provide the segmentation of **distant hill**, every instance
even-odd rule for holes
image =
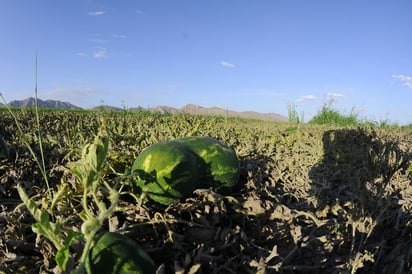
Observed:
[[[49,108],[70,109],[82,109],[68,102],[64,102],[56,100],[45,100],[37,99],[38,105],[41,108]],[[31,97],[28,98],[23,100],[15,100],[8,103],[9,107],[35,107],[35,98]]]
[[[203,107],[196,105],[192,104],[188,104],[180,108],[176,108],[165,106],[158,106],[147,110],[156,112],[165,113],[172,113],[170,114],[179,113],[185,113],[195,115],[221,115],[231,117],[239,117],[243,118],[265,120],[270,121],[283,122],[287,122],[288,118],[284,116],[274,113],[263,113],[251,111],[238,112],[236,111],[225,109],[217,107]]]
[[[279,122],[287,122],[289,118],[275,113],[263,113],[252,111],[237,112],[237,111],[230,110],[217,107],[204,107],[192,104],[188,104],[180,108],[176,108],[167,106],[157,106],[153,108],[147,108],[147,109],[140,107],[134,108],[130,108],[129,111],[146,111],[157,112],[163,114],[174,114],[179,113],[197,115],[220,115],[230,117],[237,117]],[[83,109],[68,102],[64,102],[56,100],[45,100],[37,99],[39,108],[48,108],[71,109]],[[17,100],[11,101],[8,105],[12,107],[35,107],[35,98],[30,97],[24,100]],[[107,105],[99,105],[91,109],[96,110],[119,111],[123,109]],[[1,102],[0,106],[3,106]]]
[[[97,110],[112,111],[118,111],[122,110],[122,108],[110,106],[108,105],[98,105],[100,106],[93,107],[92,110]]]

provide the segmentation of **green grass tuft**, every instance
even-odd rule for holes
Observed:
[[[347,115],[341,113],[332,107],[332,103],[324,105],[321,110],[309,122],[309,124],[333,125],[342,126],[356,126],[364,123],[359,117],[359,114],[354,111],[354,109]]]

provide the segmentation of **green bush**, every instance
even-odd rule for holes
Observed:
[[[312,118],[309,122],[311,124],[335,125],[342,126],[360,125],[362,122],[359,118],[359,114],[354,111],[354,109],[347,115],[345,115],[336,110],[332,108],[332,104],[330,102],[329,104],[325,104],[322,108],[320,112]]]

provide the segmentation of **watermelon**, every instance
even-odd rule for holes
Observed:
[[[96,243],[89,252],[85,266],[86,266],[86,272],[90,274],[99,273],[105,274],[122,273],[156,273],[156,268],[154,263],[150,257],[135,241],[128,237],[114,232],[105,232],[98,239]]]
[[[203,161],[207,168],[203,169],[211,172],[202,178],[205,180],[202,187],[212,187],[223,193],[229,193],[232,188],[237,184],[239,178],[240,168],[237,156],[234,150],[226,144],[214,138],[205,136],[194,136],[190,137],[184,137],[175,140],[189,146]],[[213,179],[211,182],[209,178]]]
[[[136,159],[131,170],[136,179],[136,183],[144,195],[153,201],[165,205],[169,205],[184,197],[191,195],[196,188],[213,188],[223,194],[229,193],[238,181],[239,177],[239,162],[234,150],[227,145],[220,141],[210,137],[200,136],[198,137],[186,137],[158,143],[146,148]]]
[[[165,141],[150,146],[137,156],[131,170],[133,175],[137,177],[136,183],[146,197],[156,202],[164,205],[168,205],[178,200],[191,194],[194,190],[198,188],[199,178],[199,174],[203,174],[202,169],[203,169],[201,159],[186,145],[180,142],[172,141]]]

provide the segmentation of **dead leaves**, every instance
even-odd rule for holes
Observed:
[[[102,175],[107,182],[117,182],[123,186],[118,208],[114,214],[104,225],[106,230],[121,231],[139,242],[158,264],[160,273],[346,273],[354,272],[375,273],[407,273],[411,271],[412,203],[412,165],[409,160],[412,150],[412,135],[406,130],[389,131],[352,129],[333,129],[329,127],[315,127],[304,125],[290,129],[289,125],[231,120],[221,118],[205,119],[201,117],[140,115],[126,113],[121,116],[107,117],[113,140],[108,152],[108,167]],[[136,156],[147,146],[161,140],[184,136],[190,133],[211,136],[228,142],[237,152],[241,161],[241,178],[239,188],[229,196],[224,196],[209,189],[197,189],[191,197],[167,208],[160,209],[148,204],[139,204],[127,193],[133,189],[127,180],[118,180],[118,176],[127,171]],[[28,153],[18,142],[12,123],[2,116],[9,137],[4,139],[15,154],[13,163],[0,158],[0,272],[27,272],[31,269],[48,273],[53,272],[55,251],[50,242],[40,241],[36,246],[36,238],[30,227],[33,221],[26,211],[13,211],[19,202],[15,186],[17,182],[24,182],[31,196],[39,197],[45,193],[45,186]],[[84,140],[91,140],[98,125],[94,116],[56,113],[42,116],[47,127],[46,157],[50,180],[56,199],[47,203],[67,223],[78,225],[78,216],[69,216],[68,212],[78,209],[80,185],[68,169],[62,168],[68,160],[73,161],[80,157]],[[21,248],[25,245],[29,247],[35,246],[36,254],[25,254]],[[30,130],[31,118],[24,115],[26,128]],[[79,245],[74,252],[81,250]]]

